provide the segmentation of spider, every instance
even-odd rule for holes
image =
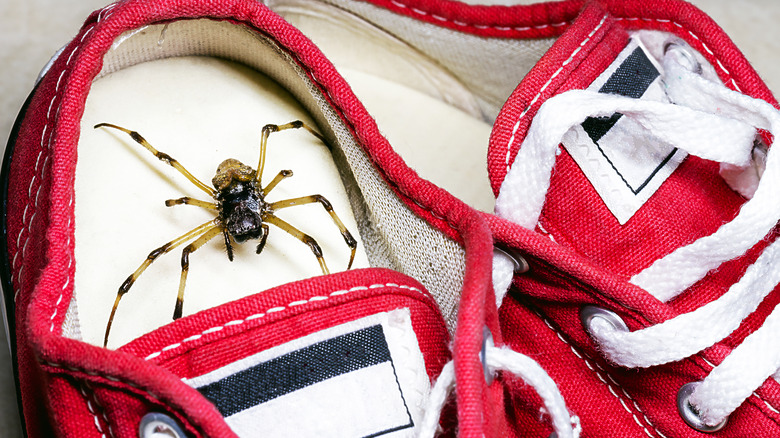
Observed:
[[[222,234],[229,261],[233,261],[233,244],[254,240],[259,240],[255,253],[260,254],[265,246],[269,231],[268,223],[276,226],[310,247],[324,275],[329,273],[320,247],[316,240],[274,215],[277,210],[300,205],[319,203],[326,210],[341,233],[351,252],[347,269],[351,268],[356,253],[357,243],[333,209],[329,201],[321,195],[311,195],[268,203],[265,198],[283,179],[293,176],[292,170],[281,170],[266,186],[261,185],[267,141],[271,133],[292,129],[303,128],[324,143],[325,139],[317,132],[302,121],[297,120],[283,125],[268,124],[262,127],[259,162],[256,170],[235,159],[228,158],[219,165],[212,180],[213,189],[194,176],[176,160],[168,154],[158,151],[139,133],[110,123],[98,123],[94,128],[112,128],[125,133],[163,162],[173,167],[201,190],[210,195],[213,201],[205,201],[187,197],[166,200],[164,204],[168,207],[185,204],[215,211],[216,217],[152,251],[143,262],[120,286],[107,323],[104,340],[105,348],[119,302],[143,272],[160,256],[189,241],[182,251],[181,262],[181,274],[177,298],[173,315],[174,320],[182,317],[183,299],[189,265],[189,255],[218,235]]]

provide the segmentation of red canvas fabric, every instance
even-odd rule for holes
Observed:
[[[527,5],[472,5],[450,0],[419,0],[415,1],[397,0],[364,0],[395,12],[404,15],[439,26],[449,28],[460,32],[488,37],[509,38],[540,38],[560,35],[576,17],[584,4],[585,0],[573,0],[554,2],[543,2]]]
[[[481,434],[484,418],[484,377],[478,355],[485,318],[491,318],[490,327],[498,333],[497,317],[484,309],[484,300],[489,300],[491,241],[486,221],[460,201],[417,176],[396,155],[342,78],[309,40],[258,2],[241,0],[219,1],[178,1],[129,1],[111,5],[91,15],[75,39],[67,45],[37,88],[21,124],[10,165],[7,223],[8,252],[14,285],[17,358],[24,417],[28,436],[132,436],[139,417],[152,409],[170,414],[193,436],[233,436],[214,407],[198,393],[181,382],[180,377],[195,372],[188,361],[164,355],[156,363],[138,356],[162,345],[171,345],[186,334],[242,308],[261,305],[267,298],[237,302],[194,318],[185,318],[118,351],[111,351],[61,336],[61,326],[73,293],[74,258],[73,225],[73,184],[80,119],[91,82],[100,69],[102,57],[119,34],[148,24],[202,16],[244,24],[274,38],[309,74],[374,161],[381,174],[411,208],[464,246],[467,262],[463,295],[469,312],[461,315],[463,333],[454,344],[458,380],[465,382],[458,392],[457,408],[464,436]],[[431,320],[431,298],[410,297],[407,288],[387,286],[384,291],[372,290],[349,295],[334,317],[325,304],[316,304],[312,310],[320,319],[310,330],[336,323],[347,316],[403,306],[417,307],[415,329],[430,360],[429,371],[433,380],[447,357],[447,335],[435,317]],[[397,274],[368,270],[290,286],[270,296],[292,298],[295,294],[313,293],[339,284],[347,288],[398,283]],[[282,342],[284,330],[267,343]],[[198,366],[217,366],[207,360]]]
[[[532,232],[498,218],[489,218],[497,243],[522,253],[531,266],[529,273],[514,277],[514,285],[500,312],[504,341],[520,351],[536,351],[535,357],[557,382],[571,410],[581,418],[584,436],[703,436],[683,422],[677,412],[675,397],[681,385],[703,379],[744,337],[758,327],[778,302],[778,290],[729,338],[699,354],[682,361],[646,369],[624,369],[606,361],[582,327],[578,314],[584,305],[595,305],[616,312],[632,330],[659,323],[717,298],[738,280],[766,244],[760,244],[743,256],[725,264],[670,303],[663,303],[628,282],[630,277],[673,250],[711,233],[735,216],[744,199],[730,189],[719,176],[717,164],[689,156],[650,199],[624,226],[617,222],[569,154],[564,149],[558,157],[538,229]],[[550,97],[571,89],[584,89],[609,66],[628,41],[629,31],[644,29],[667,32],[684,39],[713,65],[726,86],[777,105],[775,99],[736,47],[711,19],[687,3],[672,1],[591,2],[512,94],[499,116],[491,138],[488,167],[496,194],[538,109]],[[773,436],[779,433],[780,386],[771,378],[735,412],[717,436]],[[522,410],[523,398],[515,396],[512,409]]]
[[[479,357],[486,326],[498,345],[507,345],[536,359],[557,383],[572,413],[580,419],[584,436],[700,436],[680,420],[673,400],[680,385],[700,379],[764,319],[780,298],[777,290],[735,334],[703,353],[680,362],[644,370],[619,369],[604,359],[579,323],[579,310],[590,303],[617,312],[633,330],[661,322],[719,296],[755,258],[761,247],[726,265],[674,302],[665,305],[627,281],[631,275],[665,253],[710,232],[733,216],[743,201],[722,183],[713,164],[690,158],[673,174],[647,206],[623,228],[616,224],[566,153],[559,160],[541,223],[547,232],[526,230],[495,216],[478,214],[455,198],[414,174],[393,150],[342,78],[309,39],[255,1],[135,0],[114,4],[94,13],[44,77],[35,92],[15,142],[9,177],[7,241],[14,288],[17,358],[27,436],[135,436],[139,417],[150,411],[168,412],[192,436],[233,436],[214,406],[180,379],[199,374],[254,351],[282,343],[302,333],[308,333],[357,317],[400,307],[409,307],[431,380],[438,375],[451,347],[456,373],[456,407],[447,407],[442,425],[462,436],[549,436],[551,429],[538,396],[519,379],[503,372],[488,386]],[[80,119],[92,79],[101,68],[101,59],[119,34],[147,24],[204,16],[244,24],[273,38],[307,72],[372,159],[380,173],[411,209],[465,247],[466,268],[457,328],[451,343],[430,298],[413,279],[383,269],[360,270],[288,285],[179,320],[112,352],[61,336],[61,326],[73,293],[73,202],[73,183]],[[494,190],[498,190],[538,108],[548,98],[569,89],[585,87],[608,66],[626,43],[630,30],[660,30],[679,36],[707,58],[727,86],[775,104],[772,95],[742,55],[715,23],[694,7],[680,1],[573,1],[509,7],[468,6],[454,1],[370,1],[378,6],[425,22],[475,35],[506,38],[560,37],[511,96],[498,118],[491,139],[488,165]],[[739,408],[719,436],[772,436],[780,434],[780,387],[771,379]],[[490,279],[493,244],[520,254],[530,263],[530,272],[516,276],[510,294],[498,312]],[[239,327],[226,324],[248,313],[270,308],[285,308],[274,317]],[[352,291],[298,307],[289,304],[346,290]]]

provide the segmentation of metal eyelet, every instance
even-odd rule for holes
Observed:
[[[690,397],[696,388],[702,382],[692,382],[682,386],[678,392],[677,397],[677,404],[678,412],[687,425],[698,431],[708,433],[713,433],[719,431],[726,425],[728,418],[716,425],[710,426],[704,423],[695,407],[689,401]]]
[[[515,274],[524,274],[530,270],[530,266],[526,259],[519,254],[513,250],[502,248],[495,246],[494,250],[499,252],[506,256],[513,264],[513,269]]]
[[[696,58],[692,52],[690,47],[683,41],[679,39],[674,39],[664,44],[664,56],[674,56],[680,65],[692,72],[699,75],[703,74],[703,68],[700,62]]]
[[[160,413],[148,413],[142,417],[139,427],[139,438],[185,438],[186,436],[176,421],[168,415]]]
[[[596,306],[589,305],[582,308],[580,312],[580,320],[585,330],[590,334],[592,321],[597,318],[599,318],[607,322],[617,330],[624,331],[629,331],[628,327],[625,323],[616,313]]]
[[[494,378],[493,373],[489,369],[487,363],[487,351],[488,347],[493,347],[495,346],[493,338],[491,332],[486,325],[483,329],[483,339],[482,348],[480,352],[480,360],[482,364],[485,380],[489,387]]]

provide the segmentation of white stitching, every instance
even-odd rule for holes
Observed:
[[[554,27],[561,27],[570,24],[570,22],[566,21],[555,23],[545,24],[530,26],[514,27],[491,25],[485,25],[471,24],[455,20],[407,5],[396,0],[391,0],[391,3],[398,7],[409,10],[419,15],[431,17],[439,21],[451,23],[461,27],[471,27],[479,29],[493,29],[501,31],[507,31],[511,30],[520,31],[526,31],[534,29],[539,30]]]
[[[552,242],[557,244],[558,243],[555,239],[553,235],[547,230],[545,229],[541,223],[540,222],[537,226],[543,234],[547,236]]]
[[[765,404],[768,409],[769,409],[776,414],[780,414],[780,410],[777,409],[773,406],[766,400],[754,392],[753,395],[755,396]]]
[[[110,11],[118,5],[118,1],[104,7],[98,14],[97,22],[98,20],[98,22],[109,17],[111,15],[109,14],[105,17],[101,16],[105,13]]]
[[[451,228],[456,231],[459,231],[459,226],[451,220],[440,215],[433,211],[433,207],[428,207],[421,204],[414,197],[409,195],[406,189],[400,186],[391,179],[388,178],[388,182],[394,187],[398,189],[401,193],[403,195],[416,205],[436,218],[446,223]],[[303,62],[299,57],[295,56],[295,54],[287,52],[310,77],[314,84],[315,84],[327,95],[331,102],[338,102],[331,93],[329,88],[325,86]],[[350,127],[354,128],[355,124],[352,119],[345,116],[345,118]]]
[[[702,41],[700,37],[682,25],[674,21],[667,19],[655,19],[641,18],[645,21],[654,21],[667,24],[672,24],[684,30],[693,38],[699,42],[708,54],[714,58],[718,66],[728,77],[735,90],[742,92],[729,70],[724,66],[711,49]],[[617,17],[615,18],[619,21],[623,20],[632,21],[636,21],[637,19]]]
[[[341,295],[372,289],[383,288],[394,288],[410,290],[419,293],[423,292],[415,287],[391,283],[384,284],[376,284],[369,286],[359,286],[344,290],[335,291],[326,296],[316,296],[304,301],[294,301],[284,306],[275,307],[262,312],[256,313],[245,318],[231,321],[222,325],[212,327],[203,331],[199,334],[188,337],[179,342],[164,347],[158,351],[143,358],[148,361],[159,357],[163,352],[167,352],[178,348],[189,342],[197,340],[208,334],[218,332],[229,326],[235,326],[243,324],[252,320],[264,317],[269,314],[281,312],[290,309],[291,307],[298,306],[311,302],[316,302],[320,301]]]
[[[63,69],[56,83],[54,92],[47,111],[46,120],[42,131],[40,143],[41,150],[36,160],[34,171],[39,173],[33,175],[28,188],[28,197],[30,197],[37,175],[40,182],[34,199],[28,199],[23,217],[23,226],[17,238],[17,246],[12,263],[15,267],[21,253],[22,257],[17,272],[17,281],[18,289],[13,296],[15,301],[22,289],[22,275],[24,268],[25,255],[31,236],[32,224],[37,213],[45,170],[51,155],[51,145],[54,134],[53,127],[46,140],[50,124],[52,123],[51,112],[54,103],[60,95],[62,81],[75,54],[81,46],[86,36],[100,23],[102,19],[106,19],[113,14],[107,14],[105,18],[101,17],[103,13],[114,8],[116,3],[101,10],[96,21],[90,28],[86,29],[79,42],[70,53]],[[69,283],[69,277],[55,306],[54,312],[50,319],[52,323],[49,330],[53,332],[55,318],[64,293],[64,289]],[[70,243],[70,234],[69,232],[66,251],[68,255],[68,276],[73,263],[72,256],[69,251]],[[33,212],[28,222],[26,219],[26,211],[32,204]],[[44,162],[39,171],[38,167],[44,150],[47,151]],[[26,232],[26,239],[20,249],[19,243]],[[69,207],[73,205],[73,194],[71,193]],[[59,117],[59,106],[55,118]],[[70,225],[69,221],[68,230]]]
[[[94,24],[82,34],[79,42],[72,50],[58,79],[46,116],[46,120],[41,137],[41,150],[35,162],[35,170],[37,171],[43,148],[44,137],[51,120],[50,115],[52,106],[59,95],[60,87],[63,78],[69,67],[74,55],[86,38],[102,20],[110,18],[113,12],[102,18],[103,13],[112,10],[117,4],[115,3],[104,8],[100,11]],[[54,129],[52,129],[46,148],[49,152],[43,162],[40,173],[41,182],[35,195],[34,206],[34,212],[19,234],[19,238],[27,229],[27,234],[22,251],[22,260],[30,240],[33,220],[38,212],[38,202],[43,184],[43,178],[51,153],[51,143],[54,137]],[[66,229],[68,237],[65,251],[68,255],[67,277],[65,283],[60,291],[60,295],[54,307],[54,311],[49,319],[51,323],[48,330],[54,334],[54,319],[59,311],[59,306],[65,294],[65,291],[70,283],[70,271],[73,266],[73,256],[70,252],[70,229],[72,217],[69,217]],[[17,282],[21,288],[21,277],[24,265],[19,268]],[[73,191],[67,204],[69,209],[73,207]],[[60,112],[59,106],[54,118],[59,118]],[[35,180],[34,174],[28,192],[32,189],[32,185]],[[19,295],[18,290],[14,295],[14,302]],[[14,257],[14,261],[19,254],[17,247],[17,253]]]
[[[562,71],[562,67],[569,63],[572,59],[592,36],[595,31],[601,26],[606,18],[606,15],[594,30],[572,54],[570,58],[559,68],[545,85],[541,88],[539,92],[518,118],[518,120],[514,127],[507,147],[506,162],[506,171],[509,172],[511,165],[510,166],[511,149],[518,129],[521,121],[536,102],[549,84]],[[715,55],[711,49],[694,33],[680,24],[674,21],[666,19],[654,19],[642,18],[643,21],[654,21],[667,24],[670,23],[688,32],[688,34],[699,42],[708,54],[715,58],[718,66],[728,77],[735,90],[742,92],[732,75]],[[637,21],[641,18],[627,17],[614,17],[619,21]]]
[[[94,423],[96,428],[101,435],[102,438],[106,438],[106,435],[102,429],[98,416],[92,404],[91,399],[87,394],[83,383],[79,388],[82,395],[86,402],[88,410],[92,415],[94,419]]]
[[[269,313],[284,310],[286,308],[273,308],[264,313],[251,315],[242,320],[236,320],[228,322],[222,327],[209,329],[200,334],[188,337],[180,343],[168,345],[166,352],[176,348],[184,343],[191,342],[201,338],[205,334],[219,331],[228,326],[239,325],[263,317]],[[42,364],[62,369],[84,373],[88,375],[105,378],[111,381],[124,383],[147,394],[154,399],[160,401],[156,395],[128,381],[124,381],[117,378],[85,370],[46,361],[41,361]],[[102,14],[114,8],[118,4],[112,4],[103,9],[98,15],[96,23],[86,30],[80,41],[70,54],[66,62],[66,67],[70,65],[73,56],[85,38],[101,21],[109,18],[113,13],[108,13],[104,18]],[[26,231],[27,234],[23,248],[27,248],[31,236],[30,232],[32,223],[37,212],[36,210],[29,220],[21,230],[17,238],[17,250],[13,260],[18,260],[19,254],[24,260],[24,250],[19,250],[19,242]],[[44,143],[47,143],[47,149],[51,152],[51,142],[54,132],[49,135],[49,142],[44,141],[51,121],[48,113],[41,137],[41,149],[34,169],[38,172],[38,164],[44,148]],[[337,291],[328,296],[317,296],[310,298],[309,302],[323,301],[335,296],[360,290],[366,290],[366,287],[362,286],[343,291]],[[375,285],[371,287],[393,287],[422,293],[418,288],[408,286],[389,283],[385,285]],[[33,175],[28,192],[31,192],[36,176],[43,180],[44,170],[49,159],[49,153],[45,157],[44,165],[38,175]],[[59,89],[62,77],[67,70],[67,67],[58,79],[54,94],[49,106],[49,112],[55,100],[59,97]],[[455,228],[451,221],[434,213],[430,208],[424,206],[416,204],[434,216],[445,221]],[[335,101],[327,88],[309,71],[312,78],[327,93],[331,100]],[[21,288],[21,276],[24,266],[23,262],[18,271],[17,280]],[[69,283],[69,278],[64,285],[57,303],[61,303],[65,289]],[[38,196],[36,196],[34,205],[28,202],[25,208],[32,206],[35,211],[38,207]],[[567,25],[567,22],[548,25],[554,27]],[[68,269],[72,268],[72,258],[69,253]],[[57,305],[50,319],[53,320],[58,312]],[[71,194],[69,205],[73,204],[73,194]],[[70,235],[68,235],[67,247],[70,247]],[[43,184],[38,187],[37,194],[39,194]],[[301,305],[304,303],[292,303],[292,305]],[[549,27],[545,26],[533,26],[537,28]],[[151,359],[154,354],[146,358]]]
[[[94,401],[95,406],[100,410],[101,416],[105,422],[108,428],[108,436],[113,438],[114,434],[110,422],[109,422],[104,409],[97,399],[94,392],[87,382],[82,382],[79,388],[80,391],[87,403],[87,407],[89,411],[93,416],[95,425],[102,438],[106,438],[106,433],[104,432],[99,420],[96,410],[92,403]],[[91,391],[92,397],[88,396],[86,392],[88,388]]]
[[[560,340],[566,344],[577,357],[583,360],[588,368],[593,371],[597,378],[605,384],[612,395],[615,396],[627,412],[631,414],[634,420],[645,432],[648,436],[653,437],[646,425],[644,425],[633,411],[626,404],[622,397],[615,390],[615,386],[629,400],[631,401],[635,409],[639,412],[651,428],[661,437],[666,438],[650,420],[634,399],[611,377],[607,371],[594,361],[591,361],[585,354],[578,351],[545,317],[540,314],[535,312],[538,317],[544,322],[546,326],[552,330]]]
[[[531,108],[550,84],[554,78],[562,72],[564,66],[571,62],[576,54],[580,52],[583,47],[603,24],[607,16],[604,16],[599,24],[588,36],[562,65],[540,89],[538,93],[519,116],[518,120],[514,126],[507,146],[506,163],[506,170],[508,174],[510,167],[511,147],[514,142],[516,134],[522,120]],[[707,53],[715,59],[717,65],[728,77],[730,82],[736,91],[743,92],[735,80],[732,73],[723,65],[721,61],[701,38],[690,30],[677,22],[667,19],[654,19],[642,18],[643,21],[654,21],[667,24],[672,24],[688,32],[691,37],[698,41]],[[780,411],[774,407],[766,400],[754,392],[753,394],[761,401],[773,412],[780,414]],[[632,17],[614,17],[619,21],[638,21],[640,18]],[[572,346],[572,350],[588,364],[588,360],[578,355]],[[566,342],[559,333],[557,337]],[[622,392],[630,398],[626,392],[621,388]],[[639,408],[635,401],[631,399],[635,406]],[[614,381],[607,373],[607,377],[614,382]],[[544,320],[547,325],[552,329],[548,322]],[[645,414],[643,414],[646,420],[650,423]],[[664,437],[656,428],[655,431]],[[552,240],[552,235],[547,234]],[[707,363],[714,367],[714,365]]]
[[[66,270],[66,280],[61,289],[60,290],[60,294],[54,307],[54,311],[50,318],[51,325],[50,326],[50,332],[54,333],[55,324],[54,320],[64,296],[66,290],[70,284],[70,272],[73,265],[73,259],[69,251],[71,240],[70,233],[69,231],[72,224],[72,217],[69,217],[66,227],[67,234],[66,251],[68,254],[68,264]],[[72,192],[69,201],[68,208],[71,209],[73,205],[73,194]]]
[[[515,140],[515,137],[521,122],[524,117],[529,111],[533,105],[537,102],[541,95],[558,75],[562,72],[564,67],[570,63],[595,34],[604,24],[609,16],[604,15],[598,24],[588,35],[572,53],[568,59],[562,63],[558,69],[540,89],[538,93],[519,116],[517,122],[514,126],[507,146],[506,163],[506,168],[507,174],[510,170],[510,159],[512,146]]]

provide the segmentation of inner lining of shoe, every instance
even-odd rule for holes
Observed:
[[[453,328],[465,261],[462,248],[410,211],[388,186],[339,117],[299,65],[268,38],[241,25],[199,18],[146,27],[119,37],[105,57],[103,69],[96,78],[85,107],[76,173],[75,228],[76,268],[74,294],[64,328],[65,335],[102,346],[104,328],[119,286],[152,250],[214,217],[213,212],[185,205],[166,208],[163,201],[187,195],[208,201],[208,196],[118,130],[92,129],[95,123],[108,122],[140,132],[153,146],[177,159],[197,177],[209,185],[217,165],[226,158],[236,158],[255,168],[259,149],[260,129],[266,123],[280,124],[299,118],[312,123],[328,140],[330,150],[301,129],[275,133],[269,139],[264,184],[284,168],[295,172],[269,194],[269,201],[319,193],[326,196],[360,243],[355,266],[388,267],[416,278],[436,297],[446,321]],[[263,253],[256,256],[252,242],[236,246],[235,262],[228,262],[220,236],[191,255],[184,304],[185,315],[294,280],[322,274],[310,249],[273,226]],[[182,246],[156,259],[122,299],[111,332],[109,347],[116,347],[171,321],[179,278]],[[344,269],[350,251],[321,205],[314,204],[280,211],[279,216],[317,238],[332,273]]]
[[[395,148],[408,164],[425,178],[446,189],[471,206],[486,212],[493,212],[494,198],[485,164],[492,123],[506,100],[523,77],[554,42],[554,38],[528,39],[510,39],[482,37],[438,26],[393,12],[364,1],[342,0],[307,1],[303,0],[268,0],[269,7],[296,26],[319,46],[349,83]]]
[[[483,37],[438,26],[379,7],[368,2],[351,0],[324,0],[315,2],[302,0],[268,0],[269,7],[299,28],[317,43],[339,68],[355,69],[405,85],[432,96],[486,122],[492,122],[508,97],[522,79],[554,42],[556,38],[514,39]]]

